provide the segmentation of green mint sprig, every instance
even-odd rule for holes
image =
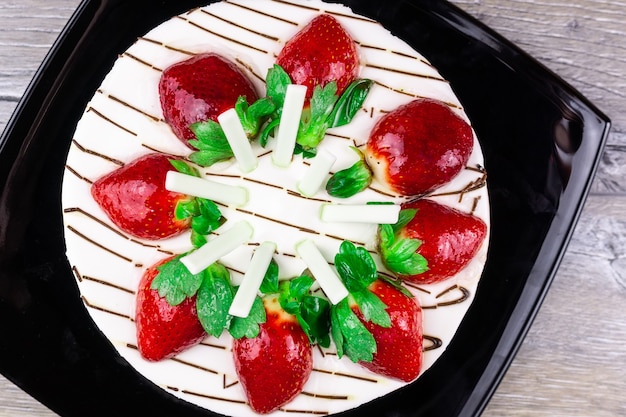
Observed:
[[[223,216],[219,208],[213,201],[198,197],[193,197],[186,200],[182,200],[178,202],[175,208],[175,218],[178,220],[191,219],[191,242],[194,247],[199,247],[206,243],[206,236],[221,226],[226,220]],[[170,162],[177,171],[187,175],[200,177],[199,171],[182,160],[171,159]]]
[[[421,274],[428,270],[428,265],[427,261],[422,255],[417,252],[422,243],[419,239],[405,238],[400,236],[401,229],[407,225],[414,217],[416,213],[416,209],[406,209],[400,211],[399,219],[397,223],[393,225],[385,224],[379,225],[378,232],[380,252],[383,263],[393,272],[405,276]]]
[[[303,111],[296,141],[296,154],[302,154],[306,159],[315,156],[315,149],[323,139],[327,129],[342,126],[350,123],[365,101],[373,82],[367,79],[358,79],[348,86],[341,96],[337,96],[337,84],[333,81],[323,86],[319,85],[314,88],[312,96]],[[270,135],[279,125],[287,86],[293,82],[283,68],[276,64],[268,72],[266,79],[267,97],[277,106],[274,112],[270,117],[270,121],[260,134],[260,145],[265,146]]]
[[[351,308],[351,304],[356,304],[363,315],[364,320],[385,327],[391,327],[391,320],[386,310],[386,305],[368,287],[379,277],[376,264],[371,255],[365,248],[359,247],[348,241],[344,241],[335,257],[335,265],[342,281],[348,290],[349,297],[331,307],[331,332],[339,358],[346,354],[353,362],[364,361],[371,361],[377,348],[375,339],[359,319]]]
[[[310,276],[303,275],[292,279],[281,282],[279,288],[279,302],[282,308],[288,313],[294,315],[297,319],[300,325],[312,344],[317,343],[323,347],[328,347],[330,343],[329,329],[330,325],[329,317],[330,303],[324,298],[312,295],[309,291],[314,281]]]
[[[348,168],[335,172],[329,179],[326,185],[326,190],[330,196],[340,198],[347,198],[353,196],[366,189],[371,184],[373,176],[372,171],[365,161],[363,153],[357,147],[351,147],[359,156],[359,160]]]

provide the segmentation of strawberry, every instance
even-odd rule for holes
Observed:
[[[202,341],[207,335],[196,314],[196,302],[195,297],[190,297],[173,307],[165,298],[160,296],[158,291],[152,288],[152,283],[159,273],[159,267],[169,262],[173,258],[169,258],[152,266],[146,270],[140,282],[136,300],[136,310],[135,317],[138,349],[143,358],[152,361],[157,361],[169,358]]]
[[[175,170],[190,175],[199,176],[199,172],[180,159],[161,154],[154,153],[145,155],[118,169],[100,178],[92,184],[91,195],[115,225],[125,232],[142,239],[155,240],[170,237],[192,228],[192,243],[197,246],[205,243],[203,236],[218,227],[223,219],[215,203],[205,199],[188,196],[180,193],[168,191],[165,186],[167,172]]]
[[[355,246],[350,241],[343,241],[335,258],[335,264],[342,281],[348,290],[350,295],[332,307],[330,312],[331,332],[339,357],[348,356],[353,362],[357,362],[371,371],[407,382],[417,378],[421,370],[423,337],[421,308],[411,294],[398,282],[380,278],[377,269],[376,263],[369,252],[364,248]]]
[[[376,179],[393,191],[403,195],[423,195],[451,181],[466,165],[473,148],[474,139],[472,128],[445,104],[434,99],[417,99],[394,110],[382,117],[376,124],[370,134],[365,151],[367,159]]]
[[[252,83],[234,63],[215,53],[205,53],[193,57],[187,60],[173,65],[164,70],[159,82],[159,92],[161,105],[164,117],[177,137],[190,147],[189,140],[195,140],[196,136],[189,127],[195,123],[209,120],[217,121],[217,116],[229,109],[234,107],[240,96],[245,98],[248,104],[257,100],[257,94]]]
[[[160,239],[175,235],[189,228],[190,223],[189,219],[176,220],[175,215],[175,207],[179,201],[189,199],[186,195],[165,190],[165,180],[167,172],[174,169],[168,156],[160,154],[148,154],[135,160],[121,168],[108,174],[94,182],[91,188],[92,196],[112,221],[116,225],[122,230],[136,237],[152,240]]]
[[[389,377],[409,382],[417,378],[421,370],[423,337],[422,330],[422,313],[421,308],[415,299],[408,296],[386,281],[376,280],[367,288],[374,294],[386,305],[386,310],[390,317],[391,323],[390,327],[383,327],[365,319],[356,303],[351,306],[352,309],[364,325],[372,334],[376,342],[377,349],[371,362],[363,361],[358,362],[363,366],[373,372]]]
[[[416,251],[428,261],[428,270],[419,274],[402,276],[403,279],[420,284],[434,283],[444,280],[454,275],[464,268],[472,259],[479,249],[487,234],[487,226],[480,218],[443,205],[428,199],[421,199],[407,203],[402,206],[403,210],[416,210],[415,217],[396,233],[401,238],[419,239],[422,243]]]
[[[244,337],[233,341],[233,354],[236,371],[248,399],[250,406],[255,412],[264,414],[272,412],[290,401],[301,392],[312,370],[312,348],[309,338],[300,325],[296,317],[284,311],[280,304],[278,295],[274,294],[270,296],[265,296],[263,300],[266,313],[266,322],[260,325],[260,331],[257,337],[250,338]]]
[[[287,42],[279,54],[277,62],[289,75],[293,83],[308,86],[307,98],[311,98],[315,86],[323,87],[334,80],[337,85],[337,95],[341,95],[347,87],[355,80],[359,70],[359,59],[355,43],[351,37],[334,17],[328,14],[322,14],[316,17]]]

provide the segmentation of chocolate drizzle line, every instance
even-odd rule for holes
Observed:
[[[337,376],[349,378],[367,382],[376,383],[380,382],[377,379],[373,378],[369,378],[364,376],[349,374],[341,372],[330,371],[325,369],[313,368],[313,372],[318,372],[324,374],[332,375]]]
[[[219,16],[208,11],[200,8],[200,12],[205,14],[215,19],[229,24],[249,32],[271,40],[278,42],[279,40],[278,38],[267,34],[262,32],[257,31],[227,19]]]
[[[93,184],[93,181],[85,177],[80,174],[74,169],[70,166],[69,165],[65,165],[65,168],[74,175],[81,180],[88,183],[89,184]]]
[[[381,70],[410,76],[437,81],[439,81],[447,83],[447,81],[443,78],[430,75],[423,74],[410,72],[402,70],[394,69],[371,64],[367,63],[369,64],[365,64],[365,67],[369,67],[369,68]]]
[[[298,26],[296,22],[281,18],[255,9],[250,7],[239,4],[230,0],[225,0],[225,2],[233,6],[234,6],[256,13],[265,16],[265,17],[277,20],[287,23],[291,25]]]
[[[193,56],[196,54],[195,53],[191,51],[185,50],[181,48],[174,47],[165,43],[148,38],[144,37],[139,37],[138,40],[144,41],[150,43],[158,45],[170,50],[189,56]],[[156,67],[151,66],[151,67],[156,68]]]
[[[321,394],[317,394],[304,391],[302,391],[301,394],[307,396],[315,398],[318,398],[332,400],[348,400],[350,396],[344,395],[337,395]]]
[[[124,56],[132,59],[141,64],[159,72],[163,72],[163,69],[160,68],[153,65],[146,61],[145,61],[126,51],[122,56]]]
[[[245,402],[247,401],[226,398],[203,393],[200,393],[184,389],[177,388],[178,392],[189,395],[203,398],[227,402],[232,403],[245,405],[249,403]]]
[[[239,45],[259,52],[267,54],[269,52],[262,49],[245,43],[233,38],[225,36],[213,31],[208,28],[201,25],[181,16],[175,16],[175,18],[182,20],[186,22],[192,26],[208,33],[214,36],[221,38],[225,40]]]
[[[126,101],[119,98],[111,94],[105,92],[99,89],[97,92],[101,94],[107,98],[120,104],[134,111],[143,115],[156,122],[164,123],[164,120],[160,118],[150,114],[146,111],[142,110]]]
[[[227,389],[239,384],[239,381],[237,380],[233,380],[233,382],[227,382],[227,375],[225,374],[223,374],[223,389]]]
[[[291,409],[279,408],[279,410],[285,413],[294,413],[314,415],[328,415],[331,413],[328,411],[323,411],[307,410]]]
[[[427,346],[425,345],[423,346],[423,350],[424,352],[438,349],[439,348],[443,345],[443,343],[441,339],[436,337],[427,335],[423,335],[423,339],[429,341],[431,344]]]
[[[86,112],[92,112],[94,113],[106,121],[120,129],[125,131],[133,136],[137,137],[139,135],[138,134],[118,123],[113,120],[105,115],[94,108],[93,107],[89,107]]]
[[[436,298],[439,298],[445,294],[451,291],[456,290],[460,291],[461,295],[456,299],[449,301],[442,302],[437,304],[438,307],[448,306],[450,305],[459,304],[465,301],[470,297],[471,293],[468,289],[462,286],[454,285],[445,291],[437,295]]]
[[[125,165],[125,163],[121,161],[100,153],[96,152],[92,150],[82,146],[76,139],[73,139],[72,142],[81,152],[91,155],[96,156],[104,160],[106,160],[115,164],[121,167]]]
[[[102,279],[91,277],[86,275],[82,275],[82,280],[85,280],[93,282],[109,287],[125,292],[132,295],[135,295],[136,293],[134,290],[126,288],[123,287],[109,282]]]
[[[409,54],[403,52],[392,50],[382,47],[373,45],[369,45],[365,44],[355,41],[361,48],[368,49],[372,49],[386,52],[400,56],[416,60],[423,64],[428,66],[434,68],[431,63],[424,59],[420,57]]]
[[[85,216],[118,235],[123,238],[141,246],[149,248],[153,248],[157,250],[162,253],[170,255],[174,255],[174,253],[170,251],[163,249],[158,245],[146,243],[133,238],[128,236],[124,234],[116,228],[113,227],[104,221],[98,218],[94,215],[86,211],[79,207],[74,207],[70,208],[67,208],[62,211],[65,213],[79,213]],[[101,244],[97,246],[102,247]]]
[[[182,360],[176,357],[170,359],[173,361],[199,370],[201,370],[212,374],[219,375],[219,372],[187,361]]]
[[[255,72],[252,67],[252,66],[246,63],[240,59],[239,58],[235,58],[235,60],[238,64],[244,68],[251,74],[260,81],[264,83],[265,83],[265,79],[260,75]]]
[[[134,321],[134,319],[128,315],[113,311],[109,309],[95,305],[90,303],[85,296],[81,296],[81,298],[87,307],[103,312],[119,317],[127,319],[131,321]]]
[[[399,89],[389,86],[386,85],[380,82],[381,81],[374,80],[375,84],[400,94],[416,98],[427,99],[430,97],[423,96]],[[462,109],[462,107],[454,103],[448,102],[443,102],[448,106],[452,108],[461,109]],[[385,113],[385,111],[381,110],[381,112]]]
[[[92,239],[88,237],[74,228],[70,225],[68,225],[67,228],[74,233],[80,237],[88,242],[121,259],[130,263],[133,263],[133,260],[119,253],[112,250]]]

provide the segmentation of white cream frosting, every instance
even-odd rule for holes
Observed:
[[[418,97],[436,98],[450,104],[463,118],[468,119],[451,87],[422,56],[375,21],[355,15],[345,6],[312,0],[289,3],[266,0],[237,0],[215,3],[172,18],[147,33],[121,55],[89,103],[77,127],[67,161],[62,194],[67,255],[75,273],[82,298],[93,320],[122,356],[144,376],[177,397],[219,413],[241,417],[257,415],[249,408],[236,375],[230,351],[231,339],[227,333],[219,339],[211,338],[170,360],[154,363],[143,360],[137,352],[134,317],[135,293],[144,270],[169,255],[190,250],[189,233],[157,242],[141,241],[118,231],[90,196],[91,182],[144,154],[156,151],[185,157],[190,151],[174,135],[162,117],[157,88],[162,69],[200,52],[217,52],[236,62],[251,79],[259,93],[266,91],[263,80],[285,42],[320,12],[332,13],[357,42],[361,63],[360,77],[376,80],[362,110],[349,125],[330,130],[319,148],[337,156],[333,171],[349,167],[358,157],[350,146],[364,145],[373,126],[383,114]],[[377,185],[345,201],[329,197],[323,188],[311,199],[301,196],[297,186],[309,166],[297,155],[289,168],[277,168],[271,161],[272,140],[266,150],[254,145],[259,167],[244,175],[235,163],[223,163],[200,171],[210,179],[247,188],[250,201],[242,208],[230,207],[222,210],[228,221],[223,228],[245,219],[254,229],[252,243],[275,242],[281,278],[298,276],[306,266],[295,254],[295,244],[305,239],[313,240],[330,262],[343,238],[375,250],[376,225],[325,223],[319,218],[322,203],[361,204],[372,201],[403,201],[376,191]],[[405,383],[381,377],[344,358],[340,360],[331,350],[314,349],[314,370],[301,395],[274,415],[305,416],[312,412],[334,413],[352,408],[402,387]],[[424,308],[424,335],[441,340],[441,347],[424,352],[423,372],[427,371],[448,346],[473,299],[486,258],[488,237],[474,260],[456,276],[442,283],[410,288]],[[484,174],[468,168],[447,185],[436,191],[430,198],[482,218],[489,226],[489,204],[486,186],[460,194],[471,183],[481,179]],[[220,260],[231,270],[234,284],[239,283],[250,261],[253,246],[244,245]],[[483,167],[483,158],[477,138],[467,167]],[[470,295],[461,303],[447,303],[462,297],[461,287]]]

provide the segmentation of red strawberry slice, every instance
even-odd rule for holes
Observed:
[[[466,165],[472,151],[474,142],[473,131],[467,123],[442,102],[430,99],[418,99],[400,107],[382,117],[374,127],[370,135],[365,152],[367,157],[367,161],[379,182],[388,186],[389,189],[402,195],[423,195],[451,181]]]
[[[438,282],[453,276],[464,268],[476,254],[485,239],[487,232],[487,225],[480,218],[443,205],[428,199],[422,199],[402,205],[402,209],[417,209],[416,216],[398,233],[402,237],[419,239],[423,242],[417,251],[427,260],[429,269],[423,274],[402,277],[403,279],[417,283],[424,284]]]
[[[93,197],[111,220],[116,225],[123,231],[136,237],[152,240],[161,239],[175,235],[189,228],[190,219],[176,220],[175,213],[176,202],[190,198],[186,195],[165,190],[165,179],[168,171],[175,170],[169,160],[174,158],[160,154],[147,154],[97,180],[92,184],[91,191]]]
[[[355,43],[351,37],[334,17],[328,14],[321,14],[314,19],[285,44],[276,61],[289,75],[293,83],[308,86],[307,98],[310,98],[316,85],[324,86],[330,82],[337,81],[337,95],[340,96],[349,84],[356,79],[359,69],[359,60]]]
[[[241,338],[233,341],[233,353],[236,370],[251,407],[255,412],[264,414],[272,412],[290,401],[301,392],[312,371],[312,349],[309,339],[294,316],[285,312],[280,306],[277,294],[263,298],[267,316],[266,322],[260,325],[260,334],[254,338]]]
[[[200,343],[207,335],[198,319],[196,311],[196,296],[187,298],[179,305],[173,306],[168,303],[165,298],[160,296],[157,290],[151,289],[152,282],[159,272],[157,268],[173,258],[168,258],[146,270],[140,282],[136,300],[136,312],[135,316],[138,348],[141,355],[146,359],[152,361],[157,361],[170,358],[194,345]]]
[[[194,123],[210,120],[217,121],[217,116],[229,109],[234,107],[237,100],[240,96],[245,96],[248,104],[255,102],[258,97],[252,83],[234,63],[215,53],[207,53],[194,56],[187,60],[173,65],[164,70],[159,83],[159,91],[162,110],[165,120],[171,127],[176,136],[189,146],[187,142],[196,137],[188,127]]]
[[[370,321],[366,321],[356,304],[351,307],[364,325],[371,333],[376,341],[377,349],[371,362],[359,361],[361,365],[373,372],[389,377],[409,382],[417,378],[421,372],[422,362],[423,333],[422,328],[422,311],[416,299],[406,295],[389,283],[382,280],[376,280],[368,287],[370,291],[377,295],[386,306],[386,310],[391,319],[391,327],[382,327]]]

